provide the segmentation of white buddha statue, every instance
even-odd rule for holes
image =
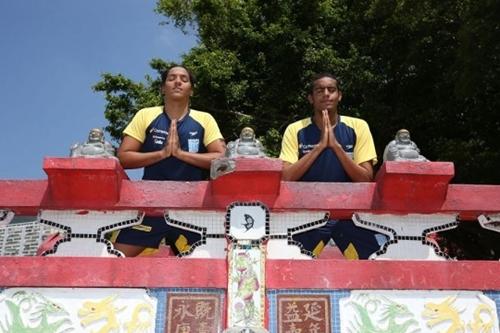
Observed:
[[[98,128],[94,128],[90,130],[87,142],[81,144],[77,144],[73,145],[70,149],[70,157],[115,157],[115,149],[109,142],[105,141],[104,137],[104,133],[102,129]]]
[[[390,142],[386,147],[384,151],[383,158],[384,161],[428,161],[425,157],[420,154],[420,151],[416,144],[410,139],[410,134],[408,130],[404,129],[400,129],[396,134],[395,139]]]
[[[241,132],[238,140],[229,142],[227,146],[226,157],[248,156],[266,156],[264,148],[260,141],[255,138],[255,134],[253,129],[249,127],[244,127]]]

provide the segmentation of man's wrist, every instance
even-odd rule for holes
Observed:
[[[183,160],[184,155],[185,157],[184,151],[179,148],[177,149],[172,152],[172,156],[175,157],[180,160]]]
[[[337,142],[336,144],[331,144],[330,143],[329,148],[332,149],[334,153],[335,153],[338,157],[340,153],[341,154],[345,153],[345,152],[341,144]]]
[[[161,149],[163,150],[159,150],[159,160],[162,160],[168,158],[170,154],[169,153],[166,149]]]
[[[313,149],[312,148],[311,152],[314,153],[318,155],[327,147],[326,145],[322,145],[320,142],[319,144],[315,145]]]

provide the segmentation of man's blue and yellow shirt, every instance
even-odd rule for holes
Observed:
[[[376,165],[377,159],[375,147],[368,125],[364,120],[357,118],[339,115],[334,131],[335,136],[337,140],[342,146],[345,152],[358,164],[369,161]],[[311,117],[300,120],[289,125],[285,131],[282,143],[282,148],[279,158],[284,161],[292,164],[296,162],[303,156],[312,150],[319,142],[321,135],[320,130]],[[318,157],[302,177],[299,181],[334,182],[350,182],[351,180],[344,170],[333,150],[329,149],[325,149]]]
[[[123,133],[132,137],[142,143],[141,152],[149,152],[161,150],[167,141],[171,122],[170,118],[163,111],[163,106],[158,106],[142,109],[138,111]],[[208,113],[190,109],[188,113],[181,119],[177,123],[177,129],[181,147],[182,150],[194,153],[203,153],[207,152],[206,146],[218,139],[223,139],[215,119]],[[143,180],[166,180],[189,181],[203,180],[207,178],[208,171],[186,163],[174,157],[171,157],[144,168]]]

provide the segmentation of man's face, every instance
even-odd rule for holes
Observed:
[[[162,87],[162,91],[165,96],[168,100],[187,100],[192,94],[192,87],[189,75],[186,69],[182,67],[173,67],[168,73],[164,84]]]
[[[338,90],[337,81],[329,77],[324,77],[315,81],[313,85],[313,91],[309,94],[308,98],[313,107],[315,111],[329,110],[337,110],[337,106],[342,97],[342,93]]]

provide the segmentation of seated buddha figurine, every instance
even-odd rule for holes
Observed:
[[[383,158],[384,161],[428,161],[425,157],[420,154],[420,151],[416,144],[411,140],[409,131],[405,129],[400,129],[396,134],[395,139],[390,142],[386,147],[384,151]]]
[[[70,149],[70,157],[115,157],[115,149],[109,142],[105,141],[104,137],[104,133],[102,129],[98,128],[94,128],[90,130],[87,142],[81,144],[77,144],[73,145]]]
[[[253,129],[249,127],[244,127],[241,132],[239,139],[229,142],[227,146],[226,156],[231,158],[241,156],[253,156],[257,157],[262,156],[266,156],[263,145],[255,138],[255,134]]]

